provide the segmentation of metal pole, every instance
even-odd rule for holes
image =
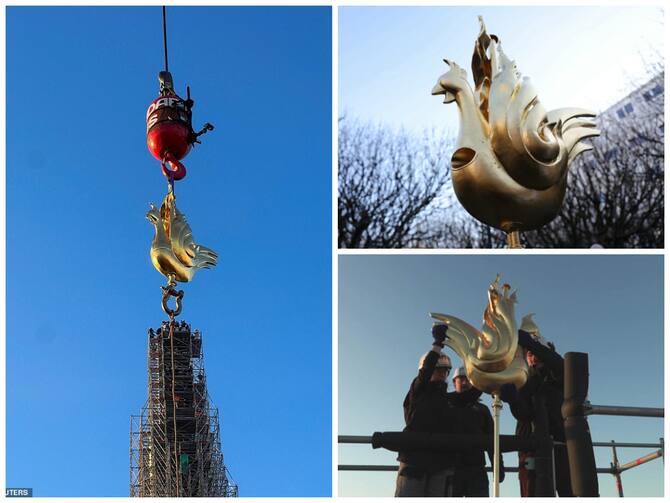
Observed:
[[[398,472],[399,466],[397,465],[338,465],[338,471],[381,471]]]
[[[664,417],[664,408],[638,407],[610,406],[595,405],[585,400],[584,405],[584,415],[607,415],[624,416],[647,417]]]
[[[621,473],[618,459],[616,449],[615,441],[612,439],[612,447],[613,461],[611,464],[616,483],[617,490],[620,497],[624,497],[621,478],[620,473]]]
[[[620,442],[613,441],[609,442],[592,442],[593,447],[610,447],[614,446],[618,448],[662,448],[662,443],[636,443]]]
[[[573,494],[578,497],[599,496],[599,490],[593,446],[584,406],[588,392],[589,371],[588,366],[588,353],[567,352],[564,359],[564,399],[561,409],[562,416],[564,420],[564,426],[569,464],[570,480]]]
[[[660,445],[661,451],[663,462],[664,464],[664,440],[661,436],[660,441],[661,447]]]
[[[548,425],[548,419],[546,405],[546,399],[544,395],[538,393],[535,397],[533,405],[535,431],[534,434],[538,443],[538,447],[535,451],[535,484],[534,493],[529,496],[546,497],[553,497],[556,495],[553,457],[553,440],[549,434]]]
[[[453,434],[440,434],[420,432],[375,432],[372,438],[372,449],[384,448],[391,451],[400,452],[406,450],[421,450],[435,452],[471,452],[474,448],[483,450],[490,449],[494,442],[493,435]],[[538,447],[538,442],[535,436],[520,438],[514,435],[499,435],[500,452],[522,451],[526,452],[535,451]]]
[[[494,427],[493,437],[494,443],[493,476],[494,480],[494,497],[500,497],[500,446],[499,437],[500,433],[499,429],[500,411],[502,408],[502,403],[499,392],[493,392],[493,402],[492,406],[494,413],[493,417]]]
[[[397,465],[338,465],[338,471],[379,471],[398,472],[399,466]],[[612,474],[612,469],[611,468],[598,468],[597,471],[600,474]],[[506,473],[516,473],[520,470],[516,467],[507,467],[505,470]],[[485,471],[490,472],[493,471],[492,467],[487,467]]]
[[[519,231],[513,231],[506,234],[507,244],[507,249],[523,249],[520,239],[520,235]]]
[[[663,441],[662,437],[658,443],[626,442],[592,442],[593,447],[610,447],[613,445],[619,448],[650,448],[654,449],[663,448]],[[343,444],[368,444],[372,443],[372,436],[350,435],[340,435],[338,438],[338,443]],[[566,442],[554,442],[555,445],[566,445]],[[500,436],[505,437],[505,434]]]
[[[625,464],[619,467],[619,471],[622,472],[630,469],[653,460],[662,457],[662,450],[657,450],[659,451],[654,452]]]
[[[338,435],[338,443],[355,444],[368,444],[372,442],[372,436],[345,435]]]

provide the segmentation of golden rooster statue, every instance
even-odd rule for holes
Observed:
[[[580,108],[563,108],[547,112],[538,99],[537,93],[527,77],[522,78],[515,64],[503,53],[498,37],[488,34],[480,15],[480,33],[475,45],[472,64],[475,87],[474,92],[467,81],[467,73],[455,63],[445,59],[450,71],[441,76],[432,90],[433,95],[445,95],[444,103],[456,102],[460,116],[460,130],[455,151],[450,159],[454,190],[463,207],[476,218],[486,224],[510,233],[539,228],[554,219],[561,207],[566,190],[568,166],[577,155],[593,148],[580,140],[600,135],[592,120],[596,114]]]
[[[165,198],[159,211],[152,203],[146,217],[154,225],[155,234],[150,251],[150,257],[155,268],[169,279],[173,277],[176,281],[185,282],[191,281],[197,270],[216,266],[218,256],[213,250],[194,243],[191,229],[187,222],[185,217],[176,207],[173,193],[169,192]]]
[[[514,306],[517,301],[516,292],[510,294],[510,285],[503,284],[501,293],[499,283],[500,277],[498,276],[488,289],[488,303],[484,313],[484,321],[481,331],[454,316],[437,313],[429,313],[433,319],[448,324],[446,344],[457,353],[464,363],[469,380],[478,389],[491,394],[497,392],[502,384],[512,383],[519,389],[525,384],[528,376],[528,368],[521,349],[518,345],[518,334]]]

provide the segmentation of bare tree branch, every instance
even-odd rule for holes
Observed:
[[[452,143],[433,134],[417,139],[404,132],[395,132],[383,127],[357,123],[344,118],[339,127],[338,164],[339,195],[338,208],[339,246],[345,248],[398,248],[423,246],[434,241],[434,233],[428,223],[437,212],[444,208],[444,203],[437,199],[449,179],[447,152]]]
[[[578,158],[570,169],[568,189],[563,207],[558,217],[544,228],[522,235],[526,245],[532,247],[588,247],[599,245],[608,248],[662,248],[664,243],[664,115],[663,71],[643,87],[640,95],[622,105],[621,118],[617,109],[598,120],[602,135],[593,142],[594,149]]]

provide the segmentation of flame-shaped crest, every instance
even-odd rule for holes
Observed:
[[[475,387],[485,392],[492,393],[498,390],[502,384],[513,383],[519,389],[525,384],[528,374],[528,368],[521,349],[518,345],[518,336],[514,306],[517,301],[516,292],[510,293],[510,286],[504,283],[501,288],[499,275],[488,289],[488,303],[484,313],[482,329],[479,330],[457,317],[439,313],[430,313],[431,318],[449,325],[446,344],[457,353],[463,361],[469,379]]]
[[[595,117],[595,113],[579,108],[563,108],[547,112],[540,103],[537,93],[527,77],[522,78],[515,64],[504,54],[498,37],[488,34],[480,15],[480,33],[475,45],[472,62],[475,90],[471,88],[465,71],[453,62],[445,60],[451,69],[441,76],[432,91],[434,95],[445,94],[445,103],[456,101],[459,108],[461,127],[456,149],[451,159],[452,179],[457,197],[466,210],[482,222],[508,232],[535,229],[549,222],[557,215],[565,195],[568,166],[577,155],[593,148],[580,140],[599,135],[594,122],[588,119]]]

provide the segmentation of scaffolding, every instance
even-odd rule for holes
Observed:
[[[188,323],[175,321],[171,327],[169,322],[164,322],[158,330],[148,329],[148,398],[140,414],[131,416],[130,435],[130,497],[190,497],[195,496],[238,497],[238,487],[232,480],[225,466],[220,443],[220,431],[218,410],[211,405],[207,389],[202,348],[202,338],[199,330],[192,331]]]

